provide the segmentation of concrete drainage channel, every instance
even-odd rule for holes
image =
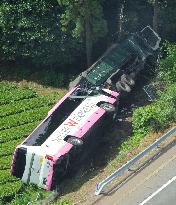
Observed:
[[[150,152],[156,148],[160,145],[175,133],[176,133],[176,127],[174,127],[166,133],[161,137],[158,139],[156,141],[141,152],[132,159],[128,161],[128,162],[118,169],[113,173],[101,182],[97,184],[96,188],[95,195],[98,195],[102,193],[102,190],[114,180],[121,175],[127,170],[130,170],[134,172],[134,173],[142,167],[141,165],[137,170],[131,169],[129,168],[135,163],[146,156]],[[162,151],[160,150],[156,153],[147,159],[143,164],[143,166],[148,162],[150,161]],[[172,142],[171,140],[171,142],[166,145],[168,146],[173,143]],[[108,192],[112,192],[113,191],[112,187],[111,190]],[[120,182],[123,183],[123,181]],[[117,188],[117,185],[116,186]]]

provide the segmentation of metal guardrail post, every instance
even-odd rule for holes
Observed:
[[[127,169],[135,162],[137,161],[154,148],[156,147],[163,141],[168,137],[174,133],[175,131],[176,133],[176,127],[173,128],[166,133],[161,137],[154,142],[154,143],[149,146],[144,150],[137,155],[132,159],[128,161],[128,162],[118,169],[113,173],[101,182],[98,184],[97,184],[96,188],[95,195],[99,195],[104,187],[108,184],[114,179],[118,176],[120,175]]]

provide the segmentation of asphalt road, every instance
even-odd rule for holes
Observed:
[[[166,151],[157,159],[131,179],[126,183],[119,189],[114,193],[112,195],[104,196],[100,198],[93,204],[98,205],[176,205],[176,145],[175,145]]]

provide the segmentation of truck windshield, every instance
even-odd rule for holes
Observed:
[[[105,82],[109,76],[115,72],[128,58],[130,54],[123,48],[118,46],[114,47],[109,53],[97,62],[89,72],[86,77],[85,77],[87,81],[95,85],[99,85]]]

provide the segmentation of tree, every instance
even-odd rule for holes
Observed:
[[[126,34],[138,31],[142,29],[145,25],[147,25],[151,24],[151,20],[152,12],[151,10],[150,12],[149,5],[146,0],[132,0],[134,1],[129,0],[125,0],[124,2],[123,17],[123,30],[124,30]],[[145,13],[146,13],[150,15],[144,15]],[[122,3],[122,0],[121,1]],[[150,14],[151,13],[151,16]]]
[[[107,27],[106,22],[103,17],[102,0],[58,0],[59,5],[63,7],[63,12],[61,16],[61,21],[63,28],[62,26],[63,31],[70,29],[72,30],[72,36],[75,37],[86,44],[86,48],[87,64],[88,68],[92,63],[92,51],[93,43],[97,41],[97,40],[105,35],[107,31]]]
[[[175,33],[176,29],[176,14],[175,10],[176,6],[176,1],[172,1],[166,0],[165,3],[164,1],[160,7],[160,32],[163,38],[173,42],[174,41],[176,41],[176,37]]]
[[[8,0],[0,2],[0,37],[1,35],[0,44],[1,49],[0,52],[1,60],[11,60],[21,62],[27,61],[39,66],[48,66],[52,67],[58,65],[62,66],[66,64],[71,64],[74,60],[77,53],[80,53],[80,47],[76,39],[72,37],[69,31],[65,32],[61,31],[60,17],[59,14],[61,11],[57,1],[39,0],[30,0],[26,1],[20,0]]]
[[[160,0],[147,0],[153,7],[153,29],[157,32],[158,32],[159,18],[160,9],[160,5],[158,4],[160,4]]]
[[[153,28],[157,33],[158,31],[158,25],[159,11],[160,11],[159,8],[159,2],[160,1],[156,0],[153,2],[153,8],[154,6],[153,10],[154,8],[153,21]]]
[[[119,4],[118,13],[118,30],[117,28],[118,36],[119,41],[120,40],[122,35],[123,25],[124,18],[124,14],[125,0],[120,0]]]

